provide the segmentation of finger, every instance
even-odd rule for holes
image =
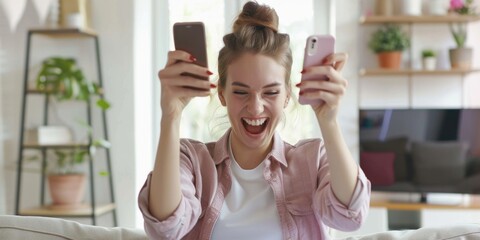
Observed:
[[[209,90],[216,87],[216,85],[208,81],[200,80],[196,78],[188,76],[178,76],[180,77],[173,78],[169,78],[162,80],[162,85],[166,85],[174,87],[186,87]]]
[[[331,92],[335,94],[343,95],[347,89],[341,84],[330,81],[320,80],[316,81],[306,81],[300,82],[302,83],[297,86],[300,88],[300,91],[305,91],[306,89],[310,89],[321,90]]]
[[[177,87],[173,89],[178,97],[203,97],[208,96],[211,94],[210,90],[203,90],[191,88],[183,87]]]
[[[159,77],[160,79],[165,78],[175,78],[184,73],[187,73],[207,78],[214,73],[210,72],[207,68],[191,63],[185,62],[179,62],[177,63],[169,66],[159,72]]]
[[[174,64],[178,62],[178,61],[191,62],[195,62],[196,58],[194,56],[187,52],[179,50],[174,50],[176,51],[170,51],[168,52],[168,56],[166,66],[169,66]]]
[[[335,70],[335,68],[331,66],[313,66],[315,67],[306,68],[304,72],[302,73],[305,78],[312,79],[319,78],[317,79],[322,80],[322,76],[326,76],[327,80],[333,82],[340,83],[344,86],[347,86],[347,82],[339,72]],[[306,81],[302,81],[302,83],[304,82]]]
[[[344,53],[335,53],[326,57],[323,63],[323,65],[331,65],[335,68],[334,69],[340,72],[342,70],[348,59],[348,54]]]
[[[332,106],[337,106],[340,100],[340,96],[329,92],[318,90],[320,91],[312,91],[304,92],[302,93],[302,97],[303,97],[310,100],[323,100],[327,105]]]

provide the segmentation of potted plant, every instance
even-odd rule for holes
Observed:
[[[423,69],[428,70],[435,70],[436,66],[436,52],[430,49],[426,49],[422,51],[422,61]]]
[[[449,49],[449,54],[451,66],[452,68],[465,69],[471,69],[472,62],[473,49],[469,47],[465,47],[467,36],[467,28],[466,23],[451,23],[450,26],[450,30],[454,39],[456,44],[456,48]],[[451,14],[464,15],[475,15],[474,9],[472,5],[473,0],[450,0],[450,6],[449,11]]]
[[[50,161],[54,164],[49,166],[48,183],[53,203],[51,207],[66,209],[77,208],[80,204],[84,194],[85,184],[85,175],[75,167],[84,163],[87,155],[93,155],[96,147],[100,146],[109,148],[110,144],[105,140],[99,139],[90,142],[89,148],[84,148],[76,147],[69,150],[55,151],[56,161]],[[38,90],[46,91],[47,95],[54,95],[58,101],[73,100],[90,101],[91,97],[101,93],[100,87],[95,83],[88,81],[85,77],[82,70],[78,67],[75,60],[70,58],[52,57],[43,61],[42,67],[37,75],[36,84]],[[106,110],[111,106],[104,98],[99,98],[95,104],[102,110]],[[92,133],[91,127],[87,124],[83,124],[88,130],[88,138],[91,139]]]
[[[409,40],[406,34],[401,31],[399,26],[393,25],[386,25],[374,32],[370,41],[369,44],[370,49],[374,51],[378,55],[379,64],[381,68],[394,69],[399,69],[401,63],[402,51],[406,49],[409,45]]]

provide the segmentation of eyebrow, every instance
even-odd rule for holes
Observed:
[[[234,82],[233,81],[232,86],[238,86],[247,88],[251,88],[249,86],[243,83],[239,82]],[[272,83],[264,86],[261,88],[268,88],[278,86],[282,85],[281,84],[277,82],[274,82],[276,83]]]

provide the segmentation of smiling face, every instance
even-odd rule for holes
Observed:
[[[245,53],[228,66],[226,83],[224,89],[219,89],[219,97],[222,105],[227,107],[228,114],[232,128],[232,148],[248,152],[253,151],[259,151],[258,153],[265,154],[269,152],[271,148],[272,138],[275,132],[276,127],[280,121],[284,108],[287,106],[288,98],[287,88],[285,84],[285,68],[270,57],[260,54]]]

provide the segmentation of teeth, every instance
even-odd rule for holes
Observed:
[[[267,118],[258,119],[254,120],[250,120],[245,118],[242,119],[248,124],[254,126],[259,126],[263,124],[265,122]]]

